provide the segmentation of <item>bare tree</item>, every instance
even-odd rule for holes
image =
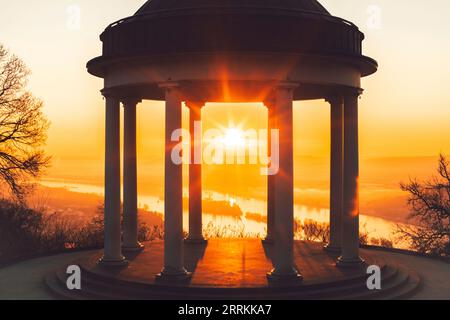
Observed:
[[[438,176],[422,183],[413,178],[408,184],[401,184],[401,189],[409,193],[408,204],[411,208],[411,212],[409,218],[412,224],[410,227],[398,226],[398,231],[402,238],[408,240],[414,249],[420,252],[436,255],[450,255],[450,163],[444,155],[440,155],[438,171]]]
[[[0,179],[6,183],[12,193],[16,198],[22,201],[27,189],[26,179],[38,176],[49,163],[49,158],[45,156],[42,148],[46,140],[46,134],[49,123],[42,111],[43,103],[26,90],[27,80],[30,72],[21,59],[14,55],[10,54],[6,48],[0,44]]]

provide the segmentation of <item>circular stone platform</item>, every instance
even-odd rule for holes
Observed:
[[[123,268],[104,268],[97,264],[102,252],[92,253],[71,263],[79,265],[82,270],[82,291],[67,291],[66,286],[66,267],[51,273],[46,280],[47,286],[58,298],[77,299],[229,299],[393,299],[408,298],[416,292],[420,283],[420,276],[401,265],[388,262],[378,253],[368,250],[361,250],[366,264],[356,269],[340,269],[335,266],[337,255],[324,251],[320,243],[295,242],[295,261],[298,269],[304,277],[304,282],[287,287],[274,287],[269,285],[266,275],[271,268],[272,246],[264,245],[258,240],[209,240],[208,245],[185,245],[185,267],[194,274],[190,283],[167,285],[156,283],[155,277],[161,270],[163,262],[163,242],[147,243],[144,252],[127,256],[130,266]],[[378,265],[382,271],[382,290],[370,291],[366,286],[368,265]]]

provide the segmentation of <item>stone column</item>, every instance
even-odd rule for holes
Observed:
[[[186,103],[190,110],[190,155],[189,176],[189,234],[185,242],[193,244],[203,244],[207,242],[203,236],[202,213],[202,132],[201,115],[204,104],[203,102],[188,102]]]
[[[342,96],[329,97],[327,101],[330,103],[331,109],[331,160],[330,183],[330,240],[325,249],[332,252],[341,252],[342,223],[343,189],[343,114],[344,102]]]
[[[123,175],[124,185],[124,197],[123,236],[123,251],[130,252],[139,251],[143,249],[143,245],[138,242],[138,208],[137,185],[137,169],[136,134],[136,107],[139,102],[141,102],[141,99],[131,98],[126,98],[122,100],[124,107],[124,171]]]
[[[357,266],[363,262],[359,255],[359,153],[358,130],[358,99],[360,92],[346,94],[344,101],[344,184],[343,211],[342,221],[343,225],[342,230],[342,254],[338,261],[338,266],[346,267]]]
[[[121,266],[127,263],[122,253],[121,246],[121,213],[120,215],[121,203],[120,172],[120,103],[119,99],[109,94],[105,94],[106,102],[105,148],[105,184],[104,207],[104,254],[100,261],[100,265],[113,266]]]
[[[267,180],[267,233],[266,237],[263,241],[264,244],[273,244],[274,240],[275,226],[275,175],[268,175]],[[273,100],[265,102],[268,112],[268,156],[271,157],[272,156],[271,151],[272,147],[271,130],[276,128],[275,117],[275,104]]]
[[[275,178],[275,237],[273,263],[274,267],[273,271],[268,276],[268,280],[277,283],[282,283],[287,285],[295,283],[302,279],[301,275],[297,272],[294,262],[294,181],[293,177],[294,173],[293,144],[293,92],[297,85],[292,83],[280,83],[275,90],[275,102],[276,106],[275,111],[276,127],[279,131],[280,140],[279,145],[280,156],[279,159],[279,171]]]
[[[184,267],[183,250],[183,206],[182,183],[182,164],[176,164],[172,158],[172,151],[181,141],[172,141],[172,135],[174,131],[182,128],[182,104],[180,90],[177,83],[169,82],[159,86],[165,90],[166,108],[165,133],[165,195],[164,200],[165,208],[164,229],[165,227],[164,240],[164,266],[162,272],[157,276],[157,280],[162,281],[183,281],[188,279],[189,275]]]

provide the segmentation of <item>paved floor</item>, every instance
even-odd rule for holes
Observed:
[[[260,240],[241,240],[222,239],[218,240],[210,240],[208,245],[185,245],[184,250],[185,255],[184,262],[187,270],[194,274],[189,286],[198,287],[222,287],[226,288],[241,287],[267,287],[268,283],[266,275],[273,268],[271,259],[273,246],[263,246]],[[304,278],[303,284],[308,284],[320,282],[326,282],[365,274],[364,270],[355,273],[355,270],[341,269],[335,267],[336,255],[326,253],[320,243],[295,242],[295,261],[297,266]],[[163,264],[163,242],[155,242],[147,245],[145,251],[134,256],[126,256],[130,263],[127,268],[112,270],[101,268],[97,264],[101,254],[94,255],[83,262],[86,268],[100,274],[111,275],[120,279],[146,283],[154,283],[156,274],[161,271]],[[372,257],[366,256],[366,260],[371,261]]]
[[[198,252],[187,259],[187,269],[196,271],[193,281],[198,284],[211,283],[220,284],[224,286],[249,286],[262,285],[264,281],[264,271],[271,269],[270,252],[265,252],[259,241],[218,240],[209,242],[207,250],[196,249]],[[0,270],[0,299],[51,299],[44,286],[43,279],[46,274],[63,265],[84,257],[92,256],[96,252],[78,252],[76,253],[40,258],[19,263]],[[423,288],[414,298],[418,299],[450,299],[450,264],[430,259],[394,253],[371,250],[370,255],[402,264],[419,273],[424,283]],[[297,245],[298,257],[296,262],[306,279],[311,279],[313,275],[319,273],[333,277],[338,276],[341,272],[333,266],[333,258],[323,261],[323,253],[319,251],[320,245]],[[162,261],[162,254],[155,254],[161,251],[162,243],[147,244],[147,253],[154,253],[139,255],[142,263],[153,261],[145,276],[132,265],[126,271],[124,275],[140,278],[144,281],[154,278],[150,269],[158,270]],[[369,255],[368,250],[362,250],[363,255]],[[309,256],[309,259],[301,259],[301,256]],[[316,260],[320,257],[321,264],[317,264]],[[222,255],[216,256],[219,251]]]

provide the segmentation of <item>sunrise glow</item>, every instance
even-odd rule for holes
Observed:
[[[246,143],[246,138],[245,140],[244,134],[241,129],[235,128],[228,128],[225,132],[224,139],[223,137],[223,142],[225,147],[230,148],[244,147]]]

